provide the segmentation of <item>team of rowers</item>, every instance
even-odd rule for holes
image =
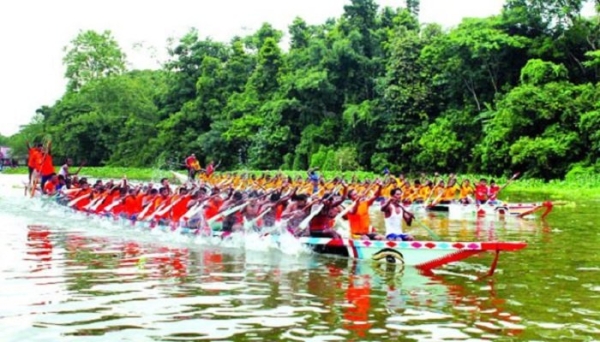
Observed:
[[[447,181],[439,179],[437,172],[430,180],[424,175],[410,183],[402,174],[398,178],[388,174],[380,179],[359,181],[354,177],[347,182],[339,177],[327,181],[313,169],[308,170],[306,177],[299,176],[294,179],[280,173],[274,176],[206,172],[190,175],[192,179],[177,187],[172,186],[166,177],[157,186],[152,183],[133,185],[124,178],[120,182],[98,180],[92,185],[84,178],[78,178],[77,173],[70,173],[71,160],[67,160],[57,175],[47,162],[47,154],[41,149],[40,173],[42,177],[42,193],[48,196],[58,196],[72,208],[82,211],[141,221],[148,221],[168,225],[183,225],[188,227],[210,229],[209,222],[217,223],[224,232],[242,231],[249,221],[254,229],[267,229],[274,226],[279,222],[284,222],[288,230],[297,236],[328,237],[335,238],[340,236],[338,228],[341,221],[347,221],[351,238],[367,239],[410,240],[411,236],[402,232],[403,220],[409,225],[414,217],[405,207],[412,203],[423,203],[433,205],[459,201],[463,203],[476,203],[493,202],[501,189],[493,180],[489,186],[483,178],[475,185],[466,178],[458,185],[455,175],[451,175]],[[380,202],[385,224],[385,234],[381,234],[371,223],[369,209],[376,201]]]

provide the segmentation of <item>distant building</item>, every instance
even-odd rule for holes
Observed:
[[[9,167],[13,166],[13,167],[17,166],[18,162],[15,160],[13,160],[12,152],[10,148],[4,146],[0,146],[0,169],[3,167]]]

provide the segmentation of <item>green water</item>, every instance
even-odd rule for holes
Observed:
[[[476,257],[442,270],[437,275],[423,276],[413,269],[381,269],[370,264],[311,255],[290,244],[284,251],[262,244],[257,240],[220,247],[209,247],[207,242],[169,234],[147,233],[105,221],[66,212],[63,208],[24,198],[20,190],[13,188],[16,177],[0,177],[0,221],[2,225],[0,272],[0,341],[185,341],[208,340],[246,341],[389,341],[473,341],[477,340],[572,341],[600,340],[600,258],[597,202],[583,201],[557,206],[546,221],[508,218],[504,221],[468,219],[451,222],[442,216],[422,218],[424,223],[446,239],[471,240],[503,239],[528,241],[526,250],[501,255],[498,270],[493,278],[477,280],[472,276],[483,273],[492,260],[491,256]],[[426,238],[426,233],[415,226],[411,232]],[[509,194],[513,199],[528,200],[515,194]]]

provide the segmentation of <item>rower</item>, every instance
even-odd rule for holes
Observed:
[[[452,175],[448,182],[448,184],[443,190],[442,198],[441,199],[440,204],[451,204],[452,202],[456,197],[457,193],[459,193],[460,189],[457,185],[456,180]]]
[[[264,226],[268,227],[272,227],[277,222],[281,219],[283,211],[288,200],[291,198],[292,194],[287,195],[281,198],[281,192],[276,192],[271,194],[267,203],[265,203],[261,209],[261,213],[262,211],[269,210],[263,217]]]
[[[242,230],[243,226],[243,217],[241,211],[236,211],[224,217],[222,224],[222,230],[228,234],[232,232]],[[225,211],[232,208],[236,207],[242,204],[243,200],[243,195],[240,191],[236,191],[232,194],[231,198],[223,203],[221,212]]]
[[[61,175],[58,175],[58,184],[56,188],[57,191],[60,191],[67,187],[66,179]]]
[[[384,214],[384,219],[386,231],[386,239],[392,241],[408,241],[413,240],[411,236],[403,233],[402,226],[402,222],[404,211],[401,201],[402,197],[402,191],[395,187],[391,192],[391,197],[382,205],[381,210]]]
[[[497,204],[497,196],[500,190],[500,186],[496,184],[495,180],[490,180],[490,185],[488,191],[488,203],[493,205]]]
[[[61,167],[59,171],[59,175],[61,175],[66,178],[70,175],[69,170],[69,168],[72,164],[72,160],[71,158],[67,158],[65,162]]]
[[[341,238],[341,236],[334,230],[335,218],[339,212],[339,206],[344,200],[343,198],[336,200],[332,199],[334,194],[327,193],[320,202],[323,206],[315,216],[309,221],[309,233],[311,237],[326,238]],[[316,201],[311,204],[315,205]]]
[[[259,200],[259,195],[256,191],[252,191],[248,197],[248,205],[244,208],[243,208],[241,212],[246,221],[252,221],[259,216],[261,210],[262,204]],[[256,226],[261,227],[262,225],[261,219],[254,223]]]
[[[182,216],[187,212],[188,208],[188,204],[191,200],[188,189],[185,187],[181,187],[179,190],[179,198],[173,206],[168,214],[171,221],[174,222],[179,222]]]
[[[293,232],[306,217],[308,215],[307,208],[307,204],[308,196],[305,194],[293,194],[291,198],[291,202],[284,210],[282,214],[282,219],[287,219],[287,227],[288,231]]]
[[[460,201],[464,204],[468,204],[471,202],[470,198],[473,194],[474,193],[474,189],[469,180],[470,179],[464,179],[461,184],[460,187]]]
[[[485,203],[488,199],[488,195],[489,191],[487,184],[487,180],[484,178],[482,178],[475,188],[475,195],[476,203],[477,205],[481,205]]]
[[[167,189],[169,197],[171,195],[173,195],[173,191],[170,186],[168,178],[162,178],[160,181],[162,188]]]
[[[45,182],[43,190],[43,193],[49,196],[53,196],[57,193],[58,189],[57,189],[59,185],[58,177],[55,173],[50,175],[49,179]]]
[[[368,199],[364,198],[365,194],[359,195],[355,189],[351,190],[348,195],[349,199],[355,202],[352,210],[346,215],[350,224],[350,232],[354,239],[355,238],[377,240],[382,240],[385,238],[376,232],[370,223],[369,208],[379,196],[382,188],[381,183],[377,183],[378,188],[373,196]]]

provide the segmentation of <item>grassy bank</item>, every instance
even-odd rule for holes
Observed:
[[[570,178],[566,180],[555,180],[547,182],[539,179],[529,179],[519,178],[508,187],[506,192],[510,194],[528,193],[535,194],[543,194],[549,197],[561,199],[578,198],[600,198],[600,175],[588,174]],[[119,179],[126,175],[128,179],[144,181],[157,181],[161,178],[172,176],[170,171],[146,168],[99,167],[84,167],[79,175],[91,178]],[[353,172],[346,172],[324,171],[320,173],[328,180],[341,175],[348,180],[354,176],[361,180],[366,178],[374,179],[383,175],[365,171]],[[507,177],[492,177],[481,175],[460,175],[458,179],[468,178],[472,180],[477,180],[481,178],[494,179],[501,185],[506,183]],[[231,173],[246,173],[257,176],[264,174],[275,175],[279,171],[235,171]],[[27,174],[27,168],[21,168],[4,169],[3,174]],[[306,176],[306,171],[283,171],[284,174],[293,178]],[[182,174],[186,170],[180,170]]]
[[[145,168],[134,168],[112,167],[84,167],[80,173],[80,177],[111,179],[120,179],[126,175],[128,179],[144,181],[155,181],[165,177],[171,177],[170,171]],[[6,169],[1,173],[6,174],[21,174],[25,175],[28,174],[28,169],[24,167],[20,167],[16,168],[12,168]]]

